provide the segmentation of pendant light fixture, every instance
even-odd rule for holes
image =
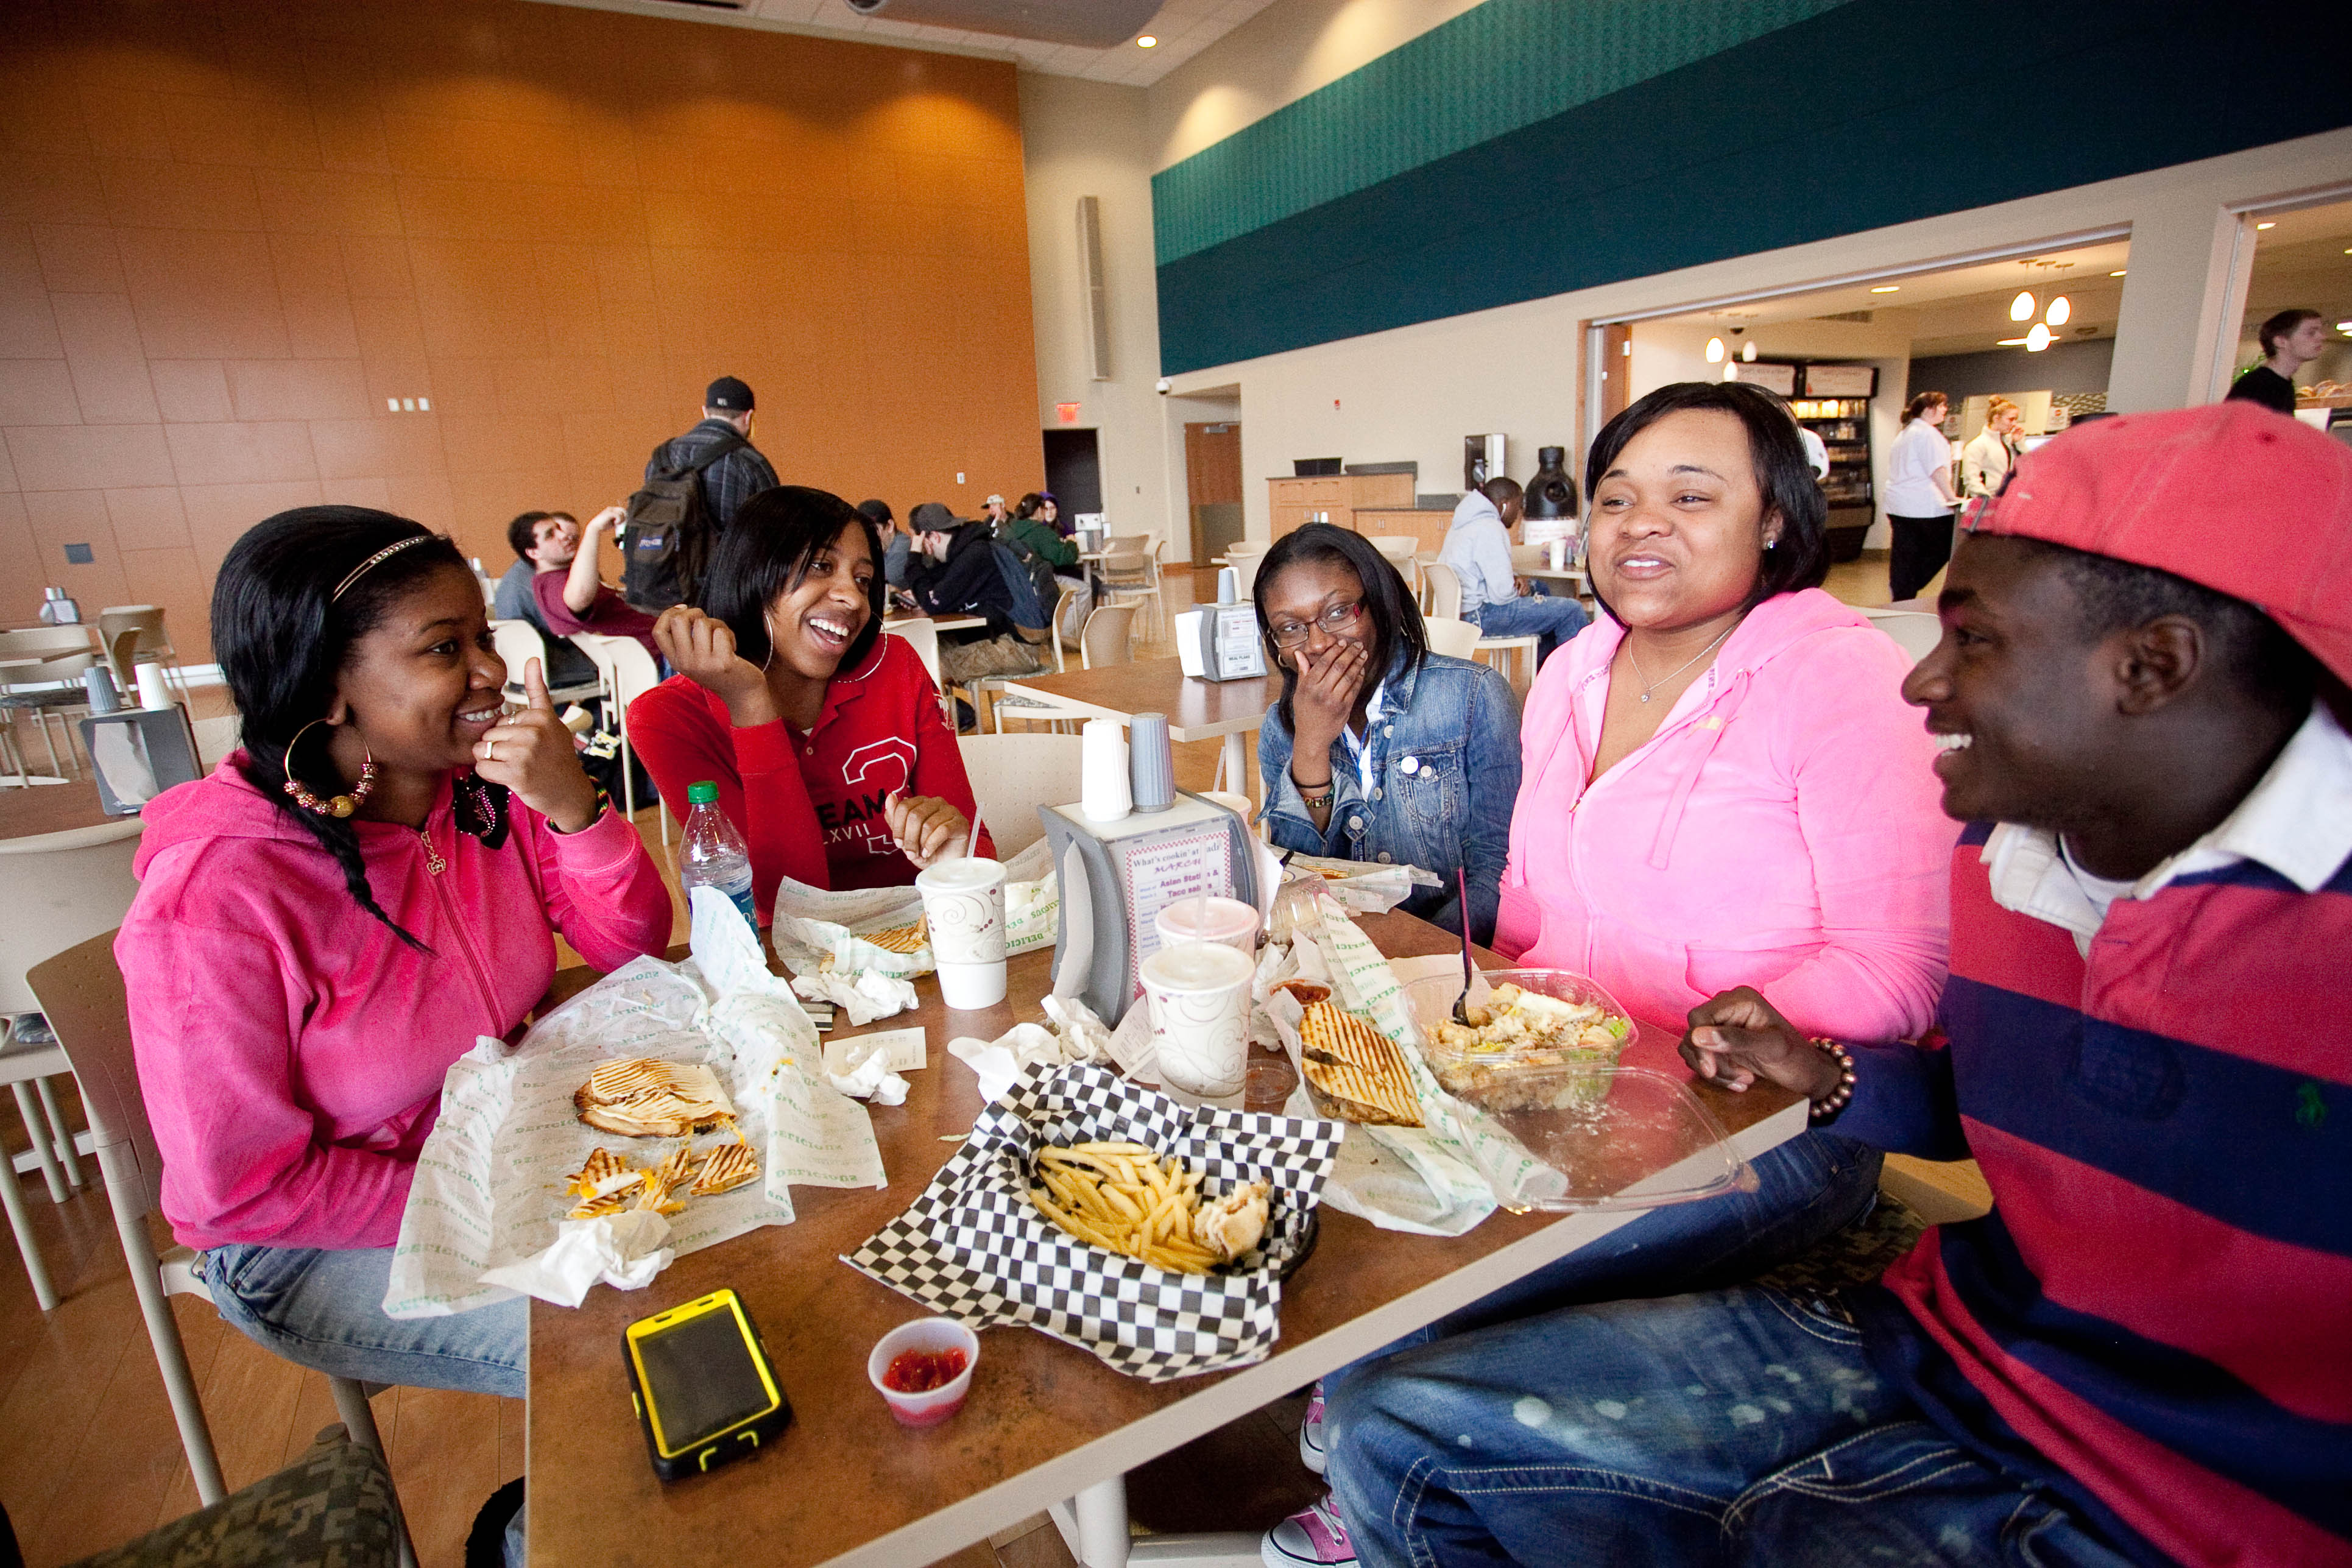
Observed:
[[[2014,321],[2030,321],[2036,313],[2037,302],[2032,291],[2021,291],[2014,299],[2010,309],[2010,319]]]

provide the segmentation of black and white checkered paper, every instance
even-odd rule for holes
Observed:
[[[1307,1241],[1311,1216],[1344,1133],[1342,1124],[1234,1110],[1187,1108],[1097,1066],[1037,1064],[1017,1081],[1004,1101],[983,1111],[964,1145],[908,1210],[844,1261],[929,1308],[976,1328],[1022,1323],[1089,1351],[1123,1373],[1156,1383],[1260,1361],[1279,1337],[1280,1274]],[[1197,1277],[1171,1272],[1078,1241],[1044,1218],[1025,1196],[1038,1149],[1097,1141],[1133,1141],[1202,1171],[1204,1199],[1259,1179],[1272,1183],[1270,1222],[1258,1265]]]

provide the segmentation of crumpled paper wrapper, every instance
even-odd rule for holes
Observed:
[[[921,897],[912,886],[836,891],[818,889],[784,878],[777,890],[770,935],[776,957],[798,976],[828,972],[872,972],[902,979],[932,972],[936,964],[925,934],[918,929],[922,916]],[[1006,861],[1007,957],[1050,946],[1055,939],[1059,908],[1048,843],[1041,838]]]
[[[829,971],[798,975],[792,983],[794,993],[803,999],[828,1001],[845,1013],[851,1026],[862,1026],[919,1005],[912,981],[875,971],[850,973]]]
[[[974,1068],[983,1100],[993,1104],[1003,1100],[1015,1082],[1028,1068],[1115,1060],[1111,1034],[1083,1001],[1047,994],[1043,1001],[1053,1025],[1023,1022],[992,1042],[961,1036],[949,1043],[948,1051]]]

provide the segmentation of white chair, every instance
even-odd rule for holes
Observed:
[[[1417,592],[1419,570],[1417,560],[1421,542],[1417,536],[1367,536],[1368,542],[1396,568],[1410,590]]]
[[[963,763],[982,816],[1000,860],[1008,858],[1044,836],[1036,808],[1076,802],[1082,792],[1082,738],[1073,735],[1040,734],[976,734],[960,738]]]
[[[967,689],[975,707],[975,731],[981,728],[981,707],[984,704],[989,723],[996,733],[1003,733],[1004,709],[1015,709],[1014,718],[1023,717],[1018,710],[1044,707],[1034,700],[1019,697],[1008,698],[1003,690],[1007,681],[1018,677],[989,676],[973,679]],[[1066,672],[1066,651],[1059,635],[1048,638],[1055,675]],[[1059,626],[1064,605],[1075,591],[1066,584],[1060,584],[1048,621]]]
[[[1225,546],[1224,562],[1235,571],[1239,596],[1244,599],[1254,599],[1256,574],[1270,545],[1266,541],[1237,540]]]
[[[628,732],[627,713],[631,702],[660,682],[658,668],[652,656],[635,637],[582,633],[568,639],[590,658],[598,670],[600,689],[614,722],[620,743],[625,814],[635,821],[633,754]],[[659,813],[661,843],[667,846],[668,812]]]
[[[523,678],[527,661],[539,659],[543,680],[549,667],[546,641],[537,626],[526,619],[492,620],[490,624],[495,648],[507,668],[506,692],[510,700],[521,701],[524,694]],[[561,704],[609,695],[601,678],[598,681],[550,689],[551,700]]]
[[[1864,607],[1860,610],[1878,630],[1887,635],[1901,647],[1916,664],[1933,651],[1941,640],[1943,627],[1938,616],[1919,611]]]
[[[1106,604],[1149,605],[1156,638],[1165,637],[1165,622],[1158,554],[1160,546],[1149,534],[1114,537],[1107,541],[1099,574]]]
[[[1133,662],[1134,654],[1131,632],[1136,606],[1130,604],[1100,605],[1090,612],[1080,633],[1079,647],[1082,670]],[[1046,702],[1020,698],[1009,700],[1000,697],[995,706],[999,729],[1006,716],[1024,723],[1050,722],[1058,732],[1065,724],[1076,721],[1068,716],[1069,710]]]
[[[1428,588],[1427,619],[1461,621],[1462,593],[1459,577],[1451,566],[1432,561],[1423,567]],[[1473,658],[1479,653],[1508,652],[1515,656],[1513,674],[1526,673],[1528,681],[1513,680],[1514,687],[1523,690],[1532,679],[1540,640],[1531,634],[1510,637],[1480,637],[1474,648]]]
[[[953,700],[942,683],[939,653],[939,636],[935,623],[928,618],[915,618],[885,626],[886,634],[901,637],[914,649],[938,690],[944,717],[951,729],[955,726]]]
[[[62,778],[68,765],[77,778],[81,775],[71,715],[87,710],[88,696],[81,680],[84,672],[99,664],[99,654],[89,626],[70,625],[0,631],[0,658],[47,656],[37,664],[23,666],[0,675],[0,716],[5,716],[20,785],[27,777],[22,742],[15,724],[19,712],[32,715],[38,723],[50,760],[52,776]],[[66,733],[65,764],[60,764],[48,721],[54,715]]]
[[[69,946],[119,925],[138,889],[131,868],[143,824],[135,816],[93,826],[0,840],[0,1015],[29,1014],[41,1006],[26,979],[28,969]],[[72,1137],[49,1079],[68,1071],[65,1057],[55,1045],[28,1045],[18,1041],[0,1050],[0,1079],[12,1086],[33,1148],[0,1173],[0,1195],[43,1310],[52,1310],[58,1301],[28,1224],[16,1172],[38,1166],[56,1202],[83,1184]]]
[[[1424,609],[1428,616],[1435,618],[1460,620],[1462,593],[1458,576],[1451,567],[1433,560],[1421,566],[1426,589]]]
[[[1424,616],[1423,623],[1429,650],[1446,657],[1467,659],[1475,658],[1481,637],[1480,629],[1473,624],[1457,619]]]
[[[180,1246],[158,1257],[148,1235],[147,1219],[160,1205],[162,1166],[135,1068],[124,985],[112,952],[112,931],[82,941],[34,966],[27,979],[75,1071],[121,1242],[200,1500],[208,1506],[227,1495],[211,1434],[167,1297],[185,1293],[212,1301],[210,1290],[194,1271],[195,1254]],[[350,1379],[328,1378],[339,1415],[354,1442],[383,1458],[386,1452],[368,1403],[373,1389]],[[415,1554],[394,1496],[395,1530],[402,1564],[414,1568]]]
[[[104,607],[100,611],[100,643],[123,692],[135,692],[135,666],[152,663],[162,668],[168,684],[177,687],[179,700],[184,704],[190,700],[187,684],[166,626],[166,613],[163,607],[148,604]]]

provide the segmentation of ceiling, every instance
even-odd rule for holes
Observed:
[[[2259,220],[2274,226],[2256,233],[2256,248],[2248,281],[2245,336],[2251,340],[2256,324],[2276,311],[2290,307],[2319,310],[2335,330],[2334,336],[2341,342],[2348,333],[2336,323],[2352,321],[2352,201],[2261,216]]]
[[[726,26],[751,26],[783,31],[852,38],[904,47],[1014,59],[1025,70],[1139,87],[1150,86],[1271,4],[1273,0],[1166,0],[1149,26],[1159,44],[1147,50],[1129,41],[1109,48],[1094,49],[1029,41],[999,35],[889,20],[887,11],[873,18],[861,16],[842,0],[747,0],[742,11],[720,10],[667,0],[544,0]]]
[[[2064,295],[2072,307],[2068,322],[2053,331],[2057,341],[2083,341],[2114,336],[2124,280],[2110,274],[2127,269],[2128,243],[2120,240],[1913,275],[1700,312],[1676,319],[1686,322],[1746,327],[1868,313],[1870,325],[1905,332],[1914,357],[1992,350],[2002,340],[2021,336],[2030,324],[2011,320],[2011,304],[2021,290],[2034,294],[2038,320],[2054,296]]]

